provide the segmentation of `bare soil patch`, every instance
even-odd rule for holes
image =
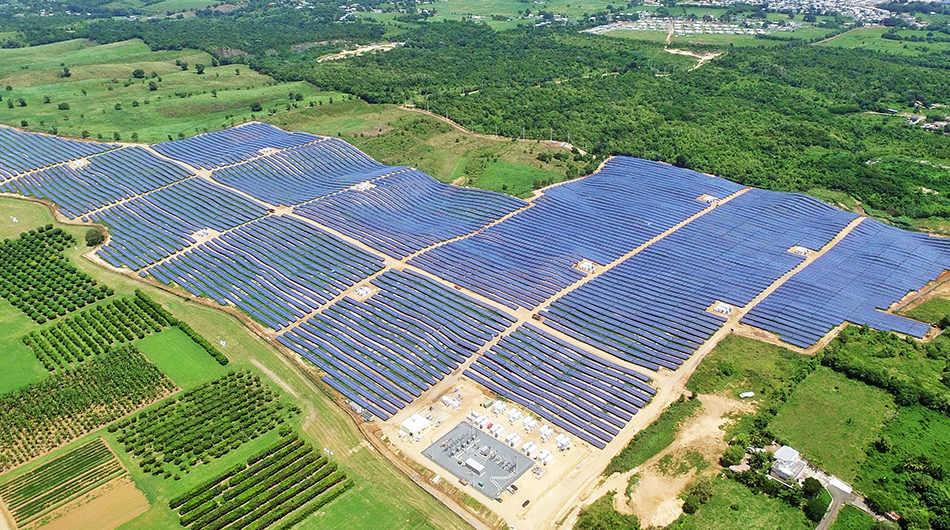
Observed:
[[[142,514],[150,508],[150,504],[143,493],[137,489],[129,478],[120,478],[110,482],[70,503],[59,508],[46,517],[34,527],[46,530],[112,530]]]

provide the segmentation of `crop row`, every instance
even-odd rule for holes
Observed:
[[[50,490],[13,510],[13,514],[18,525],[35,518],[84,494],[122,475],[125,471],[118,459],[112,459],[94,468],[86,470],[81,474],[66,480]]]
[[[32,348],[35,355],[48,370],[64,369],[94,356],[103,354],[113,345],[140,339],[153,332],[158,332],[167,327],[168,321],[160,314],[156,314],[148,303],[139,297],[116,299],[93,307],[63,320],[48,328],[31,333],[23,337],[23,343]]]
[[[144,471],[168,477],[177,471],[188,472],[190,468],[224,455],[234,448],[275,428],[283,419],[284,406],[277,401],[277,395],[257,377],[245,372],[233,372],[150,409],[125,419],[109,427],[110,432],[117,432],[117,439],[136,460]]]
[[[4,470],[40,455],[83,434],[124,416],[144,405],[166,396],[176,389],[173,383],[131,345],[122,345],[73,369],[51,375],[46,379],[0,397],[0,471]]]
[[[113,455],[102,440],[98,438],[90,442],[52,460],[0,486],[0,495],[8,507],[15,508],[27,500],[76,475],[87,469],[95,467],[112,459]]]
[[[63,254],[66,247],[75,244],[75,239],[63,230],[48,225],[22,233],[18,239],[5,239],[0,245],[0,295],[36,322],[41,323],[52,320],[113,294],[112,290],[104,286],[100,286],[90,277],[72,266]]]
[[[207,482],[170,501],[170,508],[178,510],[182,526],[196,530],[216,530],[222,528],[267,528],[278,523],[289,528],[349,488],[351,484],[334,463],[330,463],[324,455],[320,455],[295,435],[284,437],[276,444],[248,460],[246,464],[235,467],[212,481]]]

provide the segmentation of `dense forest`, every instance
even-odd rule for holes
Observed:
[[[402,103],[411,100],[477,131],[517,137],[570,139],[573,143],[597,153],[626,154],[664,161],[724,176],[746,184],[784,190],[805,191],[816,187],[842,191],[860,199],[870,211],[896,218],[950,217],[950,203],[942,193],[950,191],[950,137],[908,126],[905,120],[879,115],[892,105],[921,105],[950,101],[950,73],[874,52],[805,46],[735,48],[697,71],[678,70],[667,76],[657,76],[645,44],[638,48],[625,41],[554,31],[519,30],[501,33],[472,23],[432,24],[406,35],[406,46],[384,54],[367,55],[343,62],[315,64],[291,61],[261,61],[261,69],[280,78],[304,78],[322,87],[346,91],[372,102]],[[921,165],[921,158],[937,164]]]

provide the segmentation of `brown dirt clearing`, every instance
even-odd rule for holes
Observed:
[[[696,414],[684,422],[673,443],[641,466],[627,473],[611,475],[590,498],[598,498],[610,491],[619,492],[614,499],[614,506],[619,512],[637,515],[643,527],[660,527],[669,525],[681,515],[682,500],[678,497],[694,480],[698,474],[695,466],[682,473],[674,474],[659,464],[665,457],[678,465],[685,462],[687,454],[698,453],[709,464],[710,469],[717,469],[716,464],[727,446],[723,429],[737,413],[751,413],[754,407],[750,402],[743,402],[727,396],[703,394],[699,396],[702,406]],[[627,484],[634,475],[638,475],[639,483],[633,488],[629,498],[625,494]]]
[[[36,526],[45,530],[112,530],[142,514],[150,508],[150,504],[142,492],[138,490],[129,478],[119,478],[104,485],[76,500],[57,509],[42,520],[50,522]]]

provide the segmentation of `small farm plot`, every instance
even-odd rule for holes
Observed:
[[[132,346],[124,345],[92,359],[73,369],[52,375],[41,381],[0,397],[0,472],[32,459],[163,397],[175,390],[174,384]]]
[[[22,527],[35,521],[59,507],[124,474],[125,470],[121,464],[102,439],[100,438],[68,452],[30,471],[20,475],[0,486],[0,498],[13,516],[18,527]]]
[[[75,239],[63,230],[48,225],[21,234],[19,238],[0,242],[0,295],[39,324],[60,317],[112,294],[112,289],[98,285],[92,278],[74,267],[63,254],[66,247],[76,245]]]
[[[318,510],[346,491],[352,484],[341,470],[324,455],[320,454],[293,433],[283,437],[275,444],[226,472],[169,501],[169,507],[178,512],[181,526],[195,530],[229,527],[265,529],[277,525],[281,528],[290,528]]]
[[[467,422],[462,422],[423,451],[424,455],[458,478],[470,484],[491,499],[495,499],[526,472],[533,467],[533,460]]]
[[[117,439],[135,459],[143,471],[168,478],[173,475],[190,472],[191,468],[225,455],[232,449],[277,427],[284,418],[284,406],[277,401],[277,394],[269,388],[257,377],[244,372],[233,372],[224,376],[110,426],[108,431],[117,433]]]
[[[43,365],[50,371],[69,368],[93,356],[105,353],[114,345],[130,342],[167,328],[170,324],[164,313],[155,311],[154,306],[143,296],[119,298],[102,303],[73,315],[39,331],[35,331],[24,337],[23,342],[30,347]]]

